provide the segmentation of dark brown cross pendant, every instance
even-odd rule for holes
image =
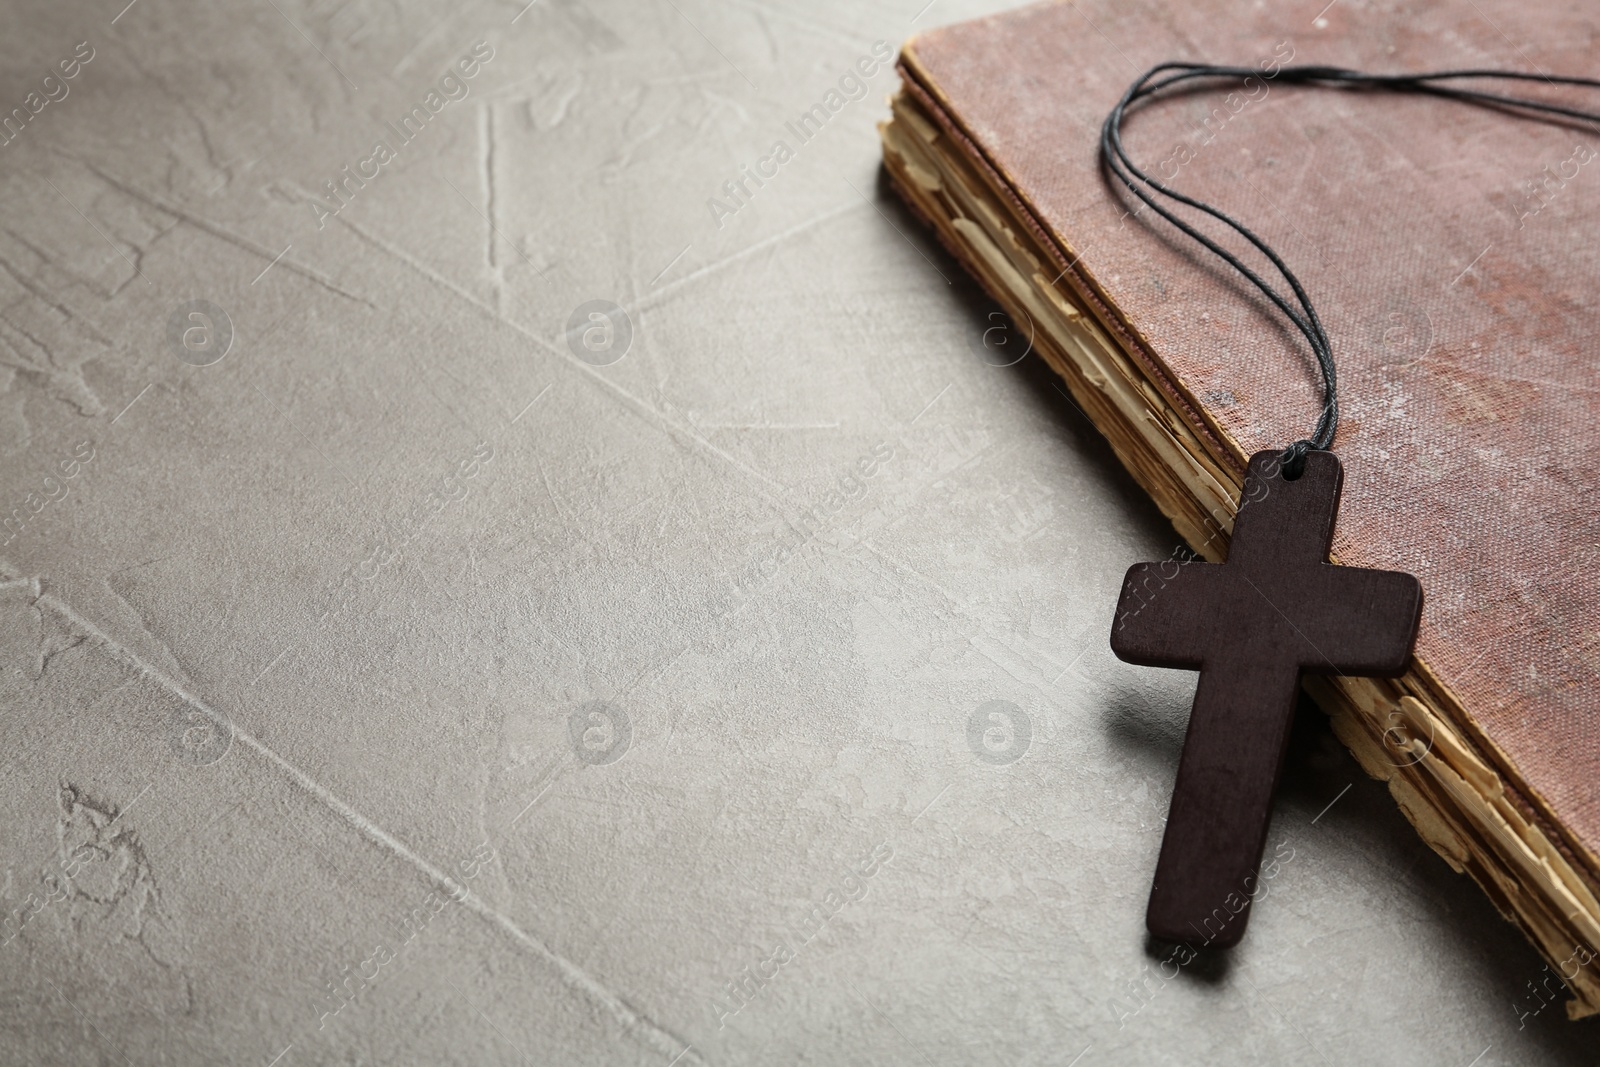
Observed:
[[[1245,930],[1302,672],[1390,678],[1404,673],[1416,638],[1422,603],[1421,584],[1410,574],[1331,565],[1327,560],[1343,481],[1341,462],[1330,452],[1310,451],[1301,477],[1285,479],[1277,452],[1263,451],[1250,461],[1226,563],[1143,563],[1128,570],[1110,643],[1117,657],[1135,664],[1201,671],[1147,911],[1147,928],[1159,939],[1226,947],[1237,943]]]

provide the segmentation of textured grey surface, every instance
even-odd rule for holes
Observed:
[[[1194,677],[1118,664],[1105,641],[1123,568],[1170,552],[1174,537],[1032,357],[1012,367],[981,343],[989,308],[879,184],[875,132],[893,71],[845,84],[825,127],[803,144],[786,128],[873,50],[909,35],[918,4],[640,2],[135,4],[6,2],[0,104],[28,115],[0,154],[0,514],[14,517],[1,536],[0,1061],[7,1063],[1328,1063],[1595,1063],[1596,1032],[1530,993],[1549,972],[1477,891],[1421,846],[1382,788],[1362,778],[1315,713],[1303,715],[1269,847],[1281,861],[1232,959],[1171,966],[1145,946],[1141,916]],[[390,129],[480,41],[492,54],[408,143]],[[782,139],[791,151],[742,207],[721,191]],[[344,166],[371,175],[335,213],[312,205]],[[940,2],[916,26],[980,14],[983,5]],[[626,309],[619,321],[568,318],[597,299]],[[94,56],[60,79],[81,41]]]

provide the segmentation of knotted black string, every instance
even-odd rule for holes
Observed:
[[[1279,308],[1307,340],[1322,373],[1324,405],[1310,437],[1292,442],[1281,453],[1284,476],[1297,479],[1302,471],[1308,451],[1330,448],[1339,420],[1336,370],[1330,339],[1301,283],[1278,254],[1257,235],[1218,208],[1178,192],[1153,178],[1133,163],[1122,145],[1121,124],[1130,105],[1180,83],[1200,78],[1248,78],[1349,89],[1377,89],[1423,93],[1490,106],[1600,122],[1600,113],[1540,101],[1440,83],[1466,79],[1501,79],[1600,88],[1600,80],[1513,71],[1472,69],[1421,73],[1377,74],[1328,66],[1307,65],[1283,67],[1270,76],[1254,68],[1175,62],[1158,63],[1134,82],[1111,111],[1102,126],[1101,157],[1108,169],[1147,206],[1237,270]],[[1292,289],[1292,300],[1231,252],[1156,202],[1145,187],[1164,197],[1196,209],[1226,224],[1263,254]],[[1167,71],[1177,72],[1153,81]]]

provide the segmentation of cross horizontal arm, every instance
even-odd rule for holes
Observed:
[[[1301,640],[1300,665],[1306,673],[1343,674],[1365,677],[1395,677],[1407,670],[1420,619],[1423,587],[1413,575],[1397,572],[1322,564],[1293,574],[1291,583],[1276,587],[1258,584],[1257,591],[1279,612]]]
[[[1140,665],[1196,669],[1201,665],[1208,642],[1206,636],[1215,603],[1225,583],[1224,566],[1210,563],[1166,561],[1133,565],[1126,574],[1110,639],[1112,651],[1122,660]]]

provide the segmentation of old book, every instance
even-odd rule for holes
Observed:
[[[1291,61],[1390,71],[1494,67],[1584,73],[1600,19],[1575,6],[1484,1],[1382,14],[1348,3],[1279,23],[1216,0],[1178,5],[1087,0],[1037,6],[929,32],[904,45],[891,120],[881,127],[886,168],[897,190],[1016,321],[1194,551],[1223,559],[1248,455],[1306,435],[1319,408],[1318,379],[1308,349],[1268,304],[1225,266],[1113,187],[1098,162],[1099,123],[1136,75],[1168,58],[1252,66],[1258,77],[1179,94],[1129,116],[1126,144],[1151,174],[1244,220],[1282,254],[1309,289],[1334,340],[1345,417],[1335,444],[1348,473],[1334,548],[1335,562],[1412,572],[1427,588],[1422,630],[1411,670],[1398,681],[1333,678],[1306,682],[1364,768],[1384,780],[1419,834],[1455,869],[1469,873],[1566,979],[1573,1018],[1600,1011],[1600,660],[1600,474],[1600,332],[1600,177],[1598,132],[1432,97],[1275,85],[1273,74]],[[1593,108],[1600,101],[1535,83],[1526,92]],[[1516,25],[1518,45],[1501,36],[1499,25]]]

